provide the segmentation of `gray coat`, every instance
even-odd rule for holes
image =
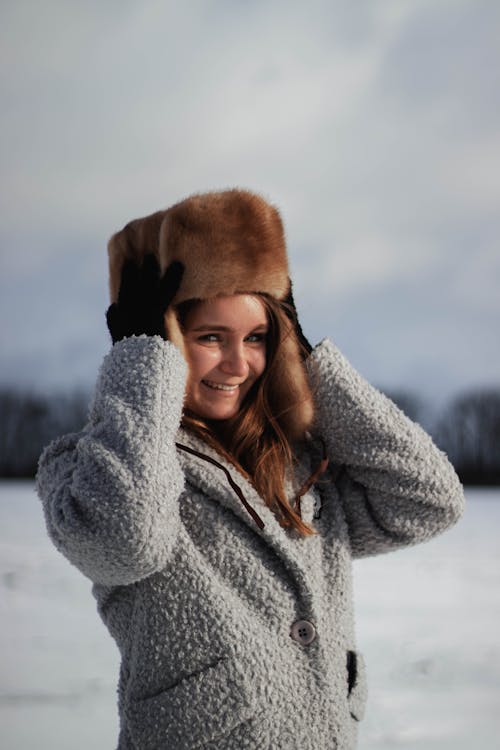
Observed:
[[[169,341],[141,336],[120,341],[104,359],[86,429],[54,441],[42,454],[37,482],[49,533],[57,548],[93,582],[99,611],[122,656],[119,686],[120,750],[326,750],[355,748],[357,723],[363,716],[366,694],[364,662],[355,644],[351,583],[351,558],[376,554],[429,539],[455,522],[463,511],[463,490],[450,464],[427,435],[357,373],[328,339],[315,348],[309,362],[317,407],[315,433],[323,437],[332,460],[345,466],[336,480],[314,486],[302,500],[301,514],[318,532],[306,538],[284,529],[244,477],[203,443],[179,428],[187,368],[178,350]],[[316,439],[305,445],[290,496],[318,463]],[[260,530],[220,466],[227,470],[265,526]],[[198,457],[176,447],[176,441],[205,455]]]

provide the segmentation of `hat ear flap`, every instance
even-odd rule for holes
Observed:
[[[280,424],[291,440],[303,440],[304,433],[310,429],[313,421],[314,413],[313,399],[299,343],[289,320],[283,311],[282,318],[284,324],[284,334],[275,356],[272,380],[269,381],[269,394]]]

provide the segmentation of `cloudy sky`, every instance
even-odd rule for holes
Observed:
[[[109,341],[103,316],[107,303],[107,238],[129,220],[165,207],[194,192],[236,186],[257,190],[279,206],[285,221],[297,302],[305,331],[313,341],[329,334],[364,375],[381,387],[415,390],[427,398],[445,399],[462,389],[500,383],[500,210],[500,5],[492,0],[332,0],[239,2],[235,0],[138,1],[4,0],[0,12],[1,158],[0,381],[47,387],[91,384]]]

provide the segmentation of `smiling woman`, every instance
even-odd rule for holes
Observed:
[[[182,327],[189,373],[186,389],[186,407],[203,418],[211,420],[221,420],[236,416],[250,390],[264,372],[266,361],[266,338],[268,327],[266,310],[259,298],[248,295],[235,295],[197,303],[186,315]]]
[[[301,330],[293,301],[282,223],[278,211],[258,195],[240,189],[193,196],[166,210],[132,222],[111,238],[109,245],[111,303],[106,317],[114,345],[102,365],[87,427],[53,442],[41,457],[37,481],[50,537],[65,556],[93,581],[99,611],[123,658],[119,678],[120,750],[220,750],[278,748],[285,750],[351,750],[356,746],[357,724],[363,718],[366,696],[365,662],[356,645],[351,586],[351,560],[423,541],[452,525],[463,511],[463,491],[449,462],[425,433],[357,373],[328,338],[312,349]]]

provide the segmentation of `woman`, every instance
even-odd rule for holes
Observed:
[[[234,190],[191,197],[165,211],[131,223],[109,241],[111,302],[107,318],[114,346],[103,362],[86,429],[55,441],[41,456],[38,481],[49,533],[57,547],[92,581],[100,613],[122,654],[119,688],[120,750],[209,748],[223,750],[355,748],[357,722],[363,717],[366,690],[363,660],[355,645],[351,584],[351,560],[423,541],[451,526],[463,512],[463,492],[452,467],[426,434],[353,369],[328,339],[312,350],[303,336],[293,306],[282,226],[278,211],[252,192]]]

